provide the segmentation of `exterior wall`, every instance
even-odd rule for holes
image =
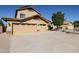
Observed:
[[[38,24],[36,23],[41,24],[48,24],[46,22],[39,18],[35,19],[31,19],[27,21],[26,21],[22,23],[27,23]]]
[[[7,21],[9,23],[7,24],[7,31],[11,31],[12,30],[12,23],[20,23],[15,21]],[[9,29],[9,30],[8,29]],[[11,29],[11,30],[10,29]]]
[[[74,26],[72,25],[62,25],[62,30],[66,31],[67,30],[74,30]]]
[[[47,31],[48,27],[47,28],[48,23],[46,23],[46,22],[39,18],[35,19],[32,19],[22,23],[31,23],[29,24],[33,23],[31,24],[36,24],[37,28],[38,26],[37,30],[44,32],[42,31]],[[41,25],[40,26],[40,24],[41,24]]]
[[[68,26],[67,28],[68,25],[62,25],[61,28],[62,26],[62,30],[65,30],[63,31],[68,30]]]
[[[17,12],[17,14],[16,18],[21,19],[20,16],[21,13],[26,14],[25,18],[32,17],[30,16],[36,15],[38,14],[34,11],[31,11],[28,9],[24,10],[22,10]]]
[[[5,31],[12,31],[12,22],[8,22],[7,26],[7,30]]]
[[[6,30],[7,33],[12,34],[12,29],[13,25],[12,24],[16,22],[14,21],[6,21],[8,22]],[[17,23],[18,23],[18,22],[17,21]]]
[[[74,30],[74,26],[73,25],[69,25],[68,28],[70,30]]]
[[[46,26],[42,25],[41,25],[39,29],[39,32],[46,32],[47,30],[47,26],[45,25]]]
[[[43,25],[38,26],[41,28],[39,28],[40,30],[40,32],[44,32],[48,30],[48,25],[47,27],[48,23],[47,23],[41,19],[39,18],[38,17],[39,22],[38,23]]]
[[[48,24],[46,22],[39,18],[38,17],[39,23],[40,24]]]
[[[0,32],[1,34],[3,29],[1,25],[0,24]]]

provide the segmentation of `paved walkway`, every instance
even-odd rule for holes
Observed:
[[[58,52],[62,53],[63,52],[79,52],[79,35],[77,34],[69,34],[62,32],[46,32],[42,33],[37,33],[30,35],[17,36],[13,36],[10,43],[10,52],[19,52],[20,54],[20,52],[24,53],[26,52],[33,53],[31,52],[36,53],[47,53]]]

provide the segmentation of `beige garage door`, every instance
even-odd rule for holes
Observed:
[[[39,31],[42,32],[46,32],[47,30],[47,26],[45,25],[40,25],[39,27]]]
[[[21,35],[30,34],[34,32],[36,32],[36,25],[26,25],[28,24],[24,25],[18,24],[20,25],[13,24],[13,35]]]

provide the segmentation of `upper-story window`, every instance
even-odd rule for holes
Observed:
[[[25,14],[21,13],[20,16],[20,18],[25,18]]]

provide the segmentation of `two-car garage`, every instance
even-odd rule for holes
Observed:
[[[27,24],[21,23],[23,24],[18,23],[20,24],[16,23],[12,25],[12,31],[13,35],[20,35],[31,34],[37,32],[43,32],[47,31],[46,26],[47,25],[39,25],[39,26],[35,24]]]
[[[13,34],[16,35],[23,35],[32,33],[37,31],[36,26],[37,25],[31,24],[13,24]]]

